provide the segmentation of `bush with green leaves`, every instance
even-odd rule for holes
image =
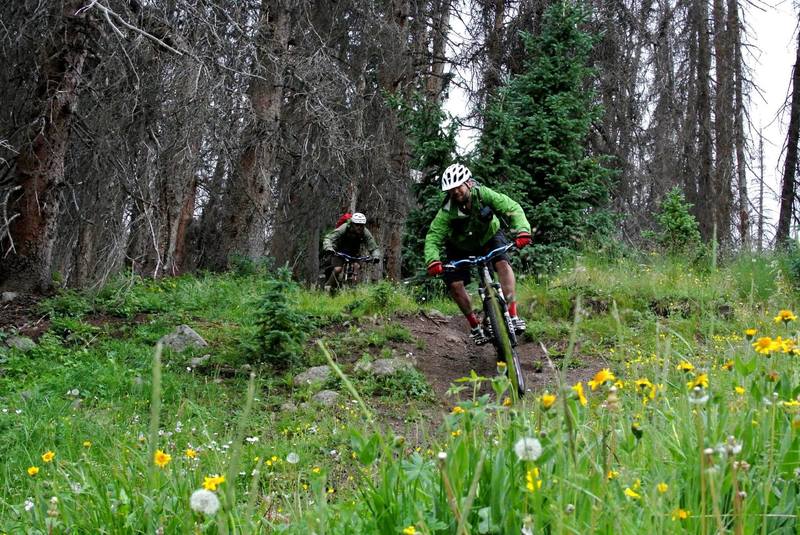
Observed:
[[[701,239],[697,220],[690,212],[692,205],[686,201],[680,188],[674,187],[665,197],[662,201],[659,214],[655,217],[661,230],[656,233],[650,232],[642,234],[652,239],[661,247],[665,249],[672,255],[683,254],[688,254],[694,251],[700,243]]]
[[[264,294],[257,303],[254,316],[255,332],[251,340],[247,343],[252,362],[269,364],[273,369],[281,371],[301,365],[303,357],[303,346],[313,326],[311,319],[296,306],[296,295],[299,289],[296,283],[291,281],[288,273],[284,271],[277,278],[270,281]]]

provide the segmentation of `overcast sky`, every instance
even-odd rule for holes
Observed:
[[[790,0],[773,3],[750,0],[744,3],[748,42],[751,46],[745,54],[745,61],[753,72],[753,79],[760,89],[760,95],[753,90],[751,97],[750,115],[754,130],[751,136],[753,147],[752,154],[749,193],[752,202],[757,204],[758,186],[758,128],[762,130],[764,138],[765,210],[772,224],[777,219],[778,195],[783,160],[781,151],[784,147],[789,114],[781,111],[790,90],[791,72],[795,57],[797,43],[796,39],[797,11]],[[464,94],[457,88],[451,87],[450,97],[444,106],[452,116],[461,117],[466,113]],[[475,132],[464,128],[459,135],[459,152],[464,153],[470,150]],[[453,41],[457,42],[463,39],[464,28],[459,19],[451,16]]]

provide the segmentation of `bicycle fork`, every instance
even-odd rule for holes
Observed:
[[[491,285],[498,300],[503,317],[508,329],[509,337],[512,347],[516,347],[517,343],[515,330],[500,283],[492,279],[489,273],[488,268],[484,267],[483,279],[484,278],[483,284],[479,286],[479,295],[484,304],[487,297],[487,284]]]

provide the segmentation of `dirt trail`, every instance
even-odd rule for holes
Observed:
[[[391,321],[404,325],[416,339],[422,341],[422,350],[414,344],[395,344],[394,347],[399,351],[411,352],[416,358],[418,369],[424,374],[442,403],[447,403],[446,391],[455,380],[469,375],[471,369],[479,375],[490,377],[496,375],[496,352],[491,344],[476,346],[470,341],[467,322],[460,317],[447,317],[443,318],[424,315],[417,315],[403,318],[397,318]],[[553,389],[556,381],[555,372],[552,368],[539,343],[526,341],[517,346],[528,388],[532,393],[538,393],[547,388]],[[571,384],[589,379],[606,364],[597,359],[581,356],[580,366],[569,370],[567,374],[567,381]],[[558,366],[559,362],[555,360],[554,365]],[[567,345],[565,340],[561,345]]]

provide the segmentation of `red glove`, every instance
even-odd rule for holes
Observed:
[[[432,277],[442,274],[444,270],[443,265],[441,261],[433,261],[428,265],[427,270],[427,274]]]
[[[530,244],[532,240],[530,232],[522,231],[517,234],[514,240],[514,242],[517,248],[520,249]]]

